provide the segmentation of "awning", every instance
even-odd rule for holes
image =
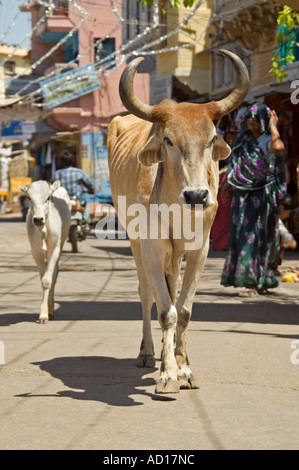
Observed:
[[[291,80],[281,83],[273,83],[264,87],[261,87],[257,89],[252,89],[250,90],[246,99],[249,101],[260,99],[261,97],[266,96],[272,95],[278,93],[284,94],[288,94],[290,95],[294,90],[295,89],[291,88],[292,81]]]
[[[189,85],[188,81],[188,77],[183,77],[173,76],[173,86],[172,84],[173,92],[173,96],[180,101],[202,103],[207,102],[208,98],[204,94],[200,94]]]
[[[19,96],[17,97],[5,97],[5,98],[0,100],[0,108],[6,108],[11,106],[17,103],[23,99],[23,98]]]
[[[17,96],[19,97],[10,97],[6,98],[0,102],[0,121],[8,122],[9,121],[18,121],[22,120],[39,121],[42,119],[42,110],[34,106],[30,103],[22,103],[23,97]]]

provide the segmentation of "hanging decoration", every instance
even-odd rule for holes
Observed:
[[[101,73],[106,76],[114,69],[120,66],[133,56],[143,55],[146,56],[161,54],[172,51],[176,51],[182,48],[191,48],[198,44],[199,38],[193,42],[170,47],[158,47],[171,37],[179,32],[181,28],[186,26],[188,22],[194,15],[204,0],[199,0],[194,7],[191,8],[183,19],[175,28],[164,35],[159,35],[153,40],[153,32],[159,28],[159,0],[154,0],[153,5],[153,13],[152,22],[133,38],[120,46],[120,48],[94,64],[94,73],[98,74]],[[66,68],[69,69],[72,64],[79,63],[80,59],[113,35],[117,29],[121,28],[131,21],[125,19],[116,7],[114,0],[110,0],[110,7],[117,19],[116,23],[107,34],[96,41],[71,61],[65,64],[62,64],[46,75],[38,78],[27,83],[15,96],[22,96],[22,102],[29,103],[33,106],[40,107],[52,107],[58,105],[53,103],[62,103],[62,100],[68,96],[67,100],[71,99],[71,93],[62,91],[58,98],[53,92],[53,86],[59,82],[59,78],[63,75],[66,83],[73,83],[74,76],[80,77],[80,71],[84,75],[85,71],[80,68],[76,68],[76,74],[71,71],[64,72]],[[74,0],[68,0],[70,6],[74,7],[80,15],[82,17],[67,34],[45,54],[32,64],[27,70],[13,76],[12,79],[17,79],[25,73],[32,72],[37,68],[46,60],[74,34],[87,19],[91,16],[89,12]],[[53,12],[53,3],[45,0],[36,0],[37,3],[45,7],[44,13],[32,30],[26,35],[21,44],[27,39],[33,35],[36,30]],[[38,89],[26,94],[28,88],[35,84],[39,85]],[[45,102],[43,103],[38,102],[43,95]],[[19,44],[10,55],[10,58],[20,45]],[[7,56],[3,62],[9,59]],[[12,23],[9,28],[13,27]],[[49,92],[50,87],[52,91]]]
[[[64,73],[63,73],[55,77],[45,80],[41,82],[41,89],[45,99],[49,108],[53,108],[63,103],[67,102],[94,91],[101,87],[98,75],[96,72],[93,64],[89,64]]]

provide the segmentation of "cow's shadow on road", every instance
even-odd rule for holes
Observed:
[[[26,398],[46,397],[69,398],[76,400],[82,400],[102,402],[112,406],[133,406],[144,405],[143,401],[139,401],[138,398],[147,396],[153,400],[166,401],[171,401],[176,399],[170,396],[154,395],[154,389],[155,381],[153,377],[142,377],[145,375],[154,373],[154,368],[141,369],[136,367],[134,359],[119,359],[110,357],[96,356],[87,356],[83,357],[78,356],[74,357],[59,357],[45,361],[32,363],[62,382],[65,388],[55,394],[36,394],[28,393],[17,395]],[[153,393],[148,392],[148,387],[152,387]]]
[[[290,304],[290,296],[286,296],[275,294],[268,295],[267,299],[246,299],[241,305],[239,300],[235,303],[226,301],[229,295],[225,295],[221,292],[214,292],[199,292],[198,301],[194,303],[191,320],[200,324],[202,322],[219,322],[224,323],[228,322],[241,323],[273,324],[290,325],[299,325],[298,304],[293,301]],[[82,296],[83,301],[58,301],[59,305],[55,308],[54,322],[87,321],[142,321],[141,302],[105,301],[89,301]],[[0,327],[3,327],[24,322],[35,323],[38,319],[39,303],[34,309],[36,313],[25,312],[21,313],[6,313],[0,314]],[[156,321],[157,317],[156,308],[154,304],[152,312],[152,319]],[[207,301],[208,297],[222,299],[216,303]],[[202,293],[206,298],[204,301],[199,300]],[[47,324],[42,326],[38,325],[39,328],[47,328]],[[278,304],[276,297],[281,301]],[[238,299],[237,293],[234,298]],[[114,297],[117,298],[117,292]]]
[[[99,321],[103,320],[110,321],[123,321],[142,320],[141,304],[138,302],[115,302],[109,301],[105,302],[101,302],[85,300],[83,295],[81,297],[85,301],[59,301],[55,302],[54,321],[49,324],[62,321]],[[40,303],[37,301],[32,309],[35,313],[24,312],[22,313],[13,312],[0,314],[0,327],[26,322],[35,324],[38,320],[39,315]],[[156,318],[156,313],[155,306],[153,308],[153,318]],[[47,324],[41,327],[47,328]]]

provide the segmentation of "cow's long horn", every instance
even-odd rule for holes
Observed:
[[[235,54],[222,48],[219,52],[229,57],[233,64],[235,70],[237,81],[236,85],[234,89],[226,98],[216,101],[218,109],[215,114],[214,118],[216,119],[227,114],[231,112],[239,106],[244,100],[246,96],[248,90],[249,84],[249,76],[247,68],[242,60]]]
[[[154,106],[147,105],[140,101],[136,96],[134,92],[133,85],[134,77],[137,69],[139,65],[144,59],[143,57],[138,57],[131,61],[126,67],[121,77],[119,85],[119,92],[122,102],[129,112],[142,119],[152,122],[157,122],[157,117],[155,117],[153,112]]]

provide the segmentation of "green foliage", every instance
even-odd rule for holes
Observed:
[[[183,3],[184,6],[187,7],[192,7],[194,3],[194,0],[184,0]]]
[[[278,32],[275,37],[278,51],[272,58],[272,67],[270,71],[271,75],[276,77],[280,83],[287,75],[283,68],[285,65],[293,63],[296,58],[294,54],[295,47],[299,47],[296,37],[299,33],[299,13],[293,11],[291,7],[284,5],[283,10],[279,12],[277,20]],[[192,7],[195,1],[196,0],[160,0],[160,6],[162,9],[162,13],[166,13],[166,3],[171,7],[178,8],[182,5],[186,7]],[[154,0],[139,0],[137,1],[143,5],[153,6]]]
[[[162,13],[165,14],[167,11],[166,7],[167,5],[171,7],[179,9],[182,4],[185,7],[192,7],[194,4],[195,0],[160,0],[159,3],[160,8]],[[147,5],[151,7],[153,6],[154,2],[154,0],[136,0],[143,5]]]
[[[195,1],[196,0],[182,0],[184,1],[178,0],[168,0],[170,6],[173,7],[178,8],[182,5],[186,7],[192,7]],[[151,7],[153,6],[154,0],[139,0],[137,1],[143,5],[148,5]],[[161,3],[165,3],[167,2],[163,2]],[[163,9],[165,12],[164,8],[163,6]]]
[[[285,65],[293,63],[295,59],[294,51],[296,46],[299,47],[298,43],[296,40],[296,36],[299,30],[299,13],[294,12],[291,7],[285,5],[282,11],[279,12],[277,20],[278,32],[275,37],[276,43],[279,51],[272,58],[272,68],[270,72],[272,76],[276,76],[279,82],[282,82],[284,78],[287,78],[287,74],[283,68]]]

